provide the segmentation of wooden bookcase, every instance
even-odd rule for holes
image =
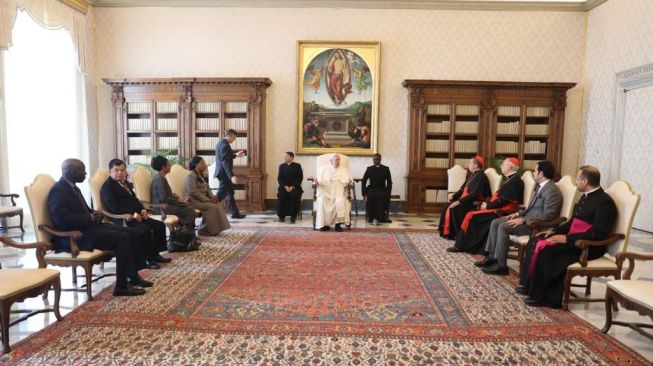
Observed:
[[[538,160],[551,160],[558,171],[561,166],[566,92],[576,84],[569,83],[491,82],[473,81],[406,80],[401,84],[409,90],[409,122],[407,192],[407,202],[406,211],[412,213],[435,213],[447,202],[447,169],[457,164],[465,167],[468,159],[478,154],[488,159],[495,156],[518,157],[526,169],[532,169]]]
[[[237,138],[231,147],[238,150],[245,149],[247,156],[234,160],[234,168],[239,180],[235,195],[241,210],[260,211],[265,209],[264,202],[265,156],[264,152],[266,88],[272,84],[268,78],[167,78],[163,79],[103,79],[112,89],[113,116],[116,130],[116,149],[118,156],[129,164],[139,163],[148,164],[152,151],[170,151],[170,156],[178,156],[188,159],[195,155],[201,155],[210,166],[215,160],[215,146],[223,136],[225,131],[231,128],[237,130]]]

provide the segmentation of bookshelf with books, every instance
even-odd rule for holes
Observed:
[[[566,106],[566,91],[576,84],[569,83],[489,82],[477,81],[405,80],[402,85],[408,89],[409,105],[408,117],[409,121],[407,191],[406,212],[419,213],[436,213],[446,204],[447,170],[455,164],[465,167],[470,158],[478,154],[488,158],[496,156],[518,157],[526,168],[532,169],[537,161],[545,159],[550,160],[559,168],[562,154],[562,133],[564,126],[564,110]]]
[[[246,150],[246,156],[234,160],[235,172],[240,181],[235,193],[241,210],[264,211],[264,182],[265,178],[264,165],[265,108],[266,88],[272,84],[268,78],[168,78],[164,79],[103,79],[113,89],[112,100],[116,130],[116,151],[118,156],[126,160],[129,164],[138,163],[148,164],[152,151],[170,151],[170,155],[189,159],[196,154],[202,156],[209,166],[215,162],[215,145],[224,137],[224,131],[231,128],[237,130],[237,139],[231,146],[236,150]]]

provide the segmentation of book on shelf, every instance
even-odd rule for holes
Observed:
[[[524,153],[531,154],[545,154],[546,152],[546,142],[542,142],[535,140],[526,141],[524,145]]]
[[[477,148],[478,144],[477,140],[456,140],[455,143],[455,152],[475,152],[479,149]]]
[[[178,149],[179,145],[179,138],[176,136],[159,136],[158,139],[157,144],[157,148],[160,150],[173,150]]]
[[[147,131],[151,130],[151,119],[149,118],[129,118],[128,121],[128,125],[127,127],[128,131]]]
[[[501,154],[517,154],[519,149],[519,144],[518,142],[510,141],[496,141],[496,153]]]
[[[156,112],[159,113],[178,113],[178,102],[166,101],[162,101],[164,102],[156,102]]]
[[[225,118],[225,129],[233,129],[239,131],[247,130],[247,118]]]
[[[526,135],[548,135],[548,125],[546,124],[526,124],[526,128],[525,131]]]
[[[198,101],[195,105],[195,113],[219,113],[220,111],[220,103],[216,101]]]
[[[527,107],[526,117],[549,117],[550,113],[550,108],[546,107]]]
[[[248,164],[248,160],[247,156],[244,156],[240,157],[236,157],[234,160],[234,166],[247,166]]]
[[[458,133],[478,133],[478,129],[479,123],[476,121],[456,121],[455,126],[455,132]]]
[[[248,103],[246,102],[228,102],[226,103],[225,104],[225,112],[228,113],[247,113]]]
[[[221,138],[219,137],[212,137],[198,136],[200,137],[196,137],[196,150],[215,150],[216,145],[218,144]]]
[[[432,105],[427,105],[427,115],[449,115],[451,110],[451,105],[447,104],[430,104]]]
[[[522,165],[524,169],[530,170],[534,170],[536,165],[538,162],[538,160],[523,160]]]
[[[220,127],[219,122],[219,118],[206,118],[202,117],[196,119],[196,130],[201,131],[219,131]]]
[[[151,148],[151,138],[149,137],[129,137],[128,140],[128,149],[133,150],[150,150]]]
[[[215,155],[199,155],[200,157],[204,159],[204,160],[208,167],[209,166],[215,163]]]
[[[148,155],[128,155],[128,164],[144,164],[149,165],[151,162],[151,157]]]
[[[509,117],[520,117],[521,115],[521,108],[518,106],[498,106],[497,111],[497,115],[500,117],[508,116]]]
[[[237,200],[245,200],[246,198],[246,193],[244,189],[236,189],[234,192],[234,198]]]
[[[477,105],[456,105],[456,115],[465,115],[474,116],[479,115],[480,107]]]
[[[470,159],[468,158],[456,158],[458,159],[454,159],[454,165],[459,165],[466,169],[468,162],[469,164]]]
[[[162,131],[175,131],[177,130],[178,122],[177,118],[157,118],[157,130]]]
[[[497,134],[502,134],[519,135],[520,131],[520,123],[519,121],[515,121],[513,122],[499,122],[497,125]]]
[[[248,148],[248,138],[246,137],[236,137],[235,141],[231,144],[231,148],[234,150],[247,150]]]
[[[439,122],[427,122],[427,133],[449,133],[450,131],[450,125],[451,125],[450,121],[443,121]]]
[[[428,168],[448,168],[448,159],[446,158],[426,158],[425,161],[425,166]]]
[[[426,152],[448,152],[449,150],[449,140],[437,139],[427,139],[426,142]]]
[[[448,193],[446,189],[426,189],[425,192],[426,193],[425,202],[430,203],[443,203],[448,202]]]
[[[127,113],[134,114],[147,114],[151,113],[150,106],[150,102],[127,102]]]

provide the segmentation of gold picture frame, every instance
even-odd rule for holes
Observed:
[[[297,87],[298,95],[297,150],[298,154],[308,154],[341,153],[347,155],[372,155],[377,152],[380,55],[380,42],[307,41],[298,41],[297,60]]]

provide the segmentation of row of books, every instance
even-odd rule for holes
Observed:
[[[466,168],[470,160],[469,158],[456,158],[458,159],[454,159],[454,165],[459,165],[465,168]]]
[[[129,137],[128,140],[128,148],[131,150],[150,150],[151,148],[151,141],[152,141],[150,137]]]
[[[196,130],[203,131],[219,131],[220,127],[219,118],[197,118],[196,121]]]
[[[447,202],[448,200],[448,193],[446,189],[426,189],[425,192],[426,193],[425,202],[430,203],[443,202]]]
[[[546,107],[527,107],[526,116],[529,117],[549,117],[550,113],[550,108]]]
[[[531,140],[532,141],[527,141],[524,145],[524,153],[531,154],[545,154],[546,152],[546,142],[543,142]]]
[[[195,112],[198,113],[219,113],[220,111],[220,103],[216,101],[210,101],[212,102],[205,101],[195,102]]]
[[[456,105],[456,115],[479,115],[480,107],[477,105]]]
[[[179,107],[178,102],[156,102],[156,112],[159,113],[178,113],[179,109]]]
[[[456,140],[455,143],[455,151],[458,152],[476,152],[478,149],[478,142],[475,140]]]
[[[169,150],[178,149],[179,145],[179,138],[175,136],[171,137],[165,136],[162,136],[158,137],[157,145],[157,149],[160,150]]]
[[[449,150],[449,140],[435,139],[427,139],[426,142],[426,152],[448,152]]]
[[[448,168],[448,159],[446,158],[426,158],[425,161],[425,167],[428,168]]]
[[[544,124],[528,124],[526,125],[526,129],[525,131],[526,135],[547,135],[548,133],[548,125]]]
[[[178,127],[178,122],[177,118],[157,118],[157,129],[163,131],[176,131]]]
[[[450,114],[451,106],[448,104],[437,104],[433,105],[427,105],[427,114],[430,115],[448,115]]]
[[[522,163],[522,167],[527,170],[534,170],[536,163],[537,165],[538,160],[523,160]]]
[[[247,156],[244,156],[240,157],[236,157],[234,160],[234,166],[247,166],[248,164],[248,160]]]
[[[497,108],[497,112],[498,116],[502,116],[519,117],[521,116],[521,108],[518,106],[500,106]]]
[[[496,141],[496,152],[499,153],[508,153],[517,154],[519,149],[519,144],[518,142],[508,141]]]
[[[219,142],[221,138],[219,137],[196,137],[196,145],[197,145],[196,149],[199,150],[214,150],[216,146]],[[208,161],[207,164],[209,164]]]
[[[149,165],[151,162],[151,157],[147,155],[129,155],[127,161],[128,159],[128,164],[145,164]]]
[[[450,125],[451,125],[450,121],[443,121],[441,122],[428,122],[426,128],[427,126],[427,132],[430,133],[449,133],[450,131]]]
[[[478,133],[478,129],[479,123],[476,121],[456,121],[455,126],[455,132],[460,133]]]
[[[127,105],[127,113],[141,113],[139,114],[147,113],[151,113],[151,106],[150,102],[128,102]]]
[[[248,149],[248,138],[246,137],[237,137],[233,143],[231,143],[231,148],[234,150],[241,150]]]
[[[233,129],[241,131],[249,129],[248,128],[248,119],[246,118],[225,118],[225,129]]]
[[[517,121],[513,122],[502,122],[497,124],[497,134],[510,134],[519,135],[520,131],[520,121]]]
[[[151,130],[151,119],[147,118],[129,118],[128,120],[128,124],[127,129],[130,131],[147,131]]]
[[[226,103],[225,104],[225,112],[230,113],[247,113],[248,103],[246,102],[228,102]]]

